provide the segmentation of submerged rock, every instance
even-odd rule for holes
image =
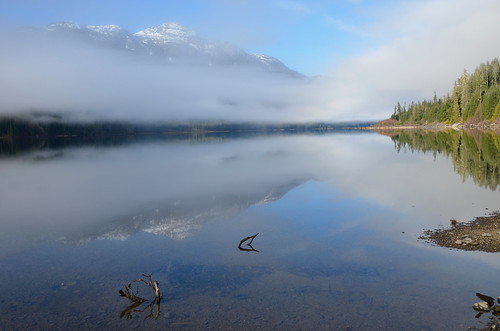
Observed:
[[[490,307],[487,302],[476,302],[478,303],[474,303],[473,308],[478,311],[482,311],[486,312],[490,311]]]

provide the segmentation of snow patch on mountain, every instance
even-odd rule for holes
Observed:
[[[279,65],[283,64],[275,58],[267,55],[261,54],[250,54],[252,55],[262,63],[268,66],[272,65],[281,64]]]
[[[116,25],[87,25],[86,28],[94,32],[104,35],[112,36],[117,34],[118,33],[126,31],[120,27]]]
[[[194,32],[186,28],[179,24],[175,23],[164,23],[160,25],[155,27],[147,28],[138,32],[134,33],[134,36],[141,38],[143,42],[147,44],[150,43],[161,44],[189,42],[197,35]]]
[[[58,22],[49,24],[46,29],[50,31],[54,31],[60,29],[80,30],[81,30],[81,26],[74,22],[66,21],[64,22]]]

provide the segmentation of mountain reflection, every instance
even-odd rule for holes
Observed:
[[[462,179],[472,178],[476,184],[485,187],[496,190],[500,184],[500,136],[492,132],[482,132],[477,130],[471,131],[457,131],[453,130],[436,132],[432,131],[415,131],[397,131],[390,134],[391,138],[394,142],[397,151],[408,148],[412,151],[424,152],[433,152],[434,155],[439,154],[450,156],[453,162],[455,171],[461,175]]]
[[[4,231],[0,235],[3,245],[13,250],[22,249],[28,243],[55,241],[67,244],[82,245],[94,240],[124,240],[140,232],[146,232],[179,240],[189,237],[207,222],[233,217],[254,205],[267,203],[279,199],[289,191],[314,177],[306,158],[296,149],[309,138],[305,136],[282,137],[278,134],[271,136],[245,135],[222,139],[216,135],[205,138],[189,136],[185,137],[167,137],[163,140],[135,141],[129,143],[86,145],[86,141],[75,141],[75,145],[70,144],[70,139],[64,140],[68,145],[50,145],[24,149],[10,146],[0,159],[2,170],[0,190],[0,217]]]
[[[182,240],[189,237],[204,224],[212,220],[232,217],[242,212],[253,205],[272,202],[279,199],[290,190],[304,182],[302,181],[294,181],[269,189],[265,188],[257,192],[246,192],[242,189],[231,194],[223,195],[194,196],[189,198],[164,201],[157,205],[146,206],[134,214],[116,218],[105,224],[99,224],[97,228],[59,238],[59,241],[68,244],[84,244],[93,240],[111,239],[118,240],[125,240],[135,233],[142,231],[169,237],[176,240]]]

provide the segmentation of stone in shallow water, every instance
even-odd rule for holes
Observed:
[[[474,303],[473,308],[476,310],[480,311],[484,311],[488,312],[490,309],[487,303],[485,302],[476,302],[478,303]]]

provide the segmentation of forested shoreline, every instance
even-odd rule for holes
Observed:
[[[374,122],[360,123],[305,123],[301,124],[269,123],[241,123],[196,121],[186,122],[143,123],[115,122],[108,121],[80,123],[64,121],[53,116],[51,117],[45,114],[43,119],[37,120],[32,118],[18,117],[8,117],[0,118],[0,158],[12,156],[35,150],[55,150],[67,147],[88,146],[118,146],[149,141],[186,141],[198,143],[263,135],[299,134],[308,133],[320,134],[340,130],[351,129],[355,127],[372,125]]]
[[[70,137],[72,136],[90,138],[109,136],[143,135],[164,134],[204,134],[212,132],[259,132],[292,131],[298,132],[327,130],[370,125],[374,122],[358,123],[328,123],[322,122],[300,123],[268,123],[208,121],[165,122],[155,123],[134,123],[122,121],[71,122],[60,120],[38,120],[32,118],[9,116],[0,118],[0,139],[8,140],[24,138]]]
[[[454,87],[452,93],[438,98],[436,94],[429,100],[414,102],[408,105],[398,102],[394,107],[394,111],[390,119],[380,122],[377,126],[396,126],[441,124],[461,124],[467,126],[486,125],[500,125],[500,61],[496,57],[493,60],[479,65],[471,75],[465,69],[461,76],[455,81]]]

